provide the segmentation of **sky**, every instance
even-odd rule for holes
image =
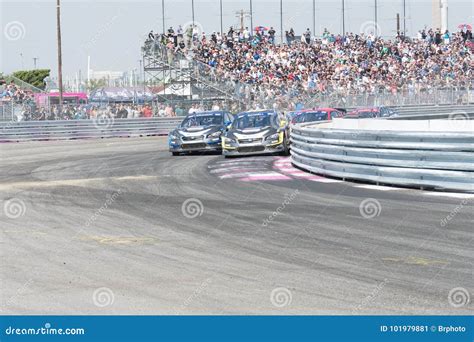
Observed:
[[[162,15],[162,0],[122,1],[62,0],[61,6],[63,69],[66,78],[74,77],[80,70],[84,78],[87,71],[87,56],[91,57],[91,70],[128,71],[139,67],[141,45],[150,30],[161,33],[163,24]],[[34,57],[38,68],[52,69],[53,76],[57,74],[56,0],[27,1],[23,0],[0,0],[0,72],[8,74],[16,70],[34,69]],[[375,13],[375,0],[345,0],[345,30],[357,33],[374,27]],[[286,31],[292,26],[298,34],[313,26],[313,0],[283,0],[283,26]],[[316,0],[316,35],[321,34],[325,27],[335,33],[340,33],[342,28],[342,0]],[[431,0],[406,0],[406,27],[409,35],[414,36],[418,30],[426,26],[431,28]],[[220,30],[220,0],[194,0],[195,20],[203,31],[207,33]],[[394,36],[396,29],[396,13],[400,13],[403,26],[403,0],[377,0],[378,27],[383,36]],[[253,25],[273,26],[280,33],[280,0],[253,0]],[[192,0],[165,0],[165,27],[184,25],[192,21]],[[448,22],[450,31],[455,31],[459,23],[474,23],[474,0],[449,0]],[[249,0],[223,0],[223,25],[225,30],[240,23],[235,13],[240,10],[249,11]],[[250,20],[246,17],[246,25],[250,26]]]

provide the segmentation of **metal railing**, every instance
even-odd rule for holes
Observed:
[[[293,126],[291,132],[291,160],[294,165],[310,172],[338,178],[410,187],[429,188],[437,188],[461,191],[474,191],[474,134],[470,132],[415,132],[393,131],[378,131],[343,129],[319,128],[314,123]]]
[[[166,135],[182,121],[182,118],[148,118],[126,119],[114,119],[111,117],[102,117],[91,120],[72,120],[40,121],[10,122],[0,126],[0,142],[16,142],[29,141],[52,140],[62,140],[96,138],[131,137]]]
[[[0,102],[0,122],[5,122],[5,121],[9,122],[14,120],[14,103],[10,101],[6,102]]]
[[[224,97],[236,101],[240,101],[236,92],[237,86],[232,80],[224,80],[216,74],[216,69],[193,58],[192,54],[184,54],[178,51],[170,50],[160,43],[152,41],[148,41],[144,46],[142,50],[145,56],[149,58],[154,58],[174,76],[170,79],[164,80],[166,88],[172,86],[174,82],[181,83],[185,80],[189,82],[201,82],[205,84],[217,94],[223,95]]]

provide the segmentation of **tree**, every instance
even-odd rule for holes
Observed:
[[[40,89],[44,89],[45,88],[45,84],[43,81],[45,78],[50,76],[50,69],[38,69],[34,70],[17,71],[11,75],[35,87]]]
[[[104,76],[104,78],[100,79],[91,79],[90,82],[86,82],[86,88],[88,91],[92,91],[102,87],[104,87],[107,85],[107,81]]]

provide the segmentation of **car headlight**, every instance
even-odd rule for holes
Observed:
[[[170,132],[169,135],[169,139],[171,140],[175,140],[179,138],[176,132]]]
[[[235,139],[227,138],[229,137],[224,137],[225,143],[229,144],[236,143],[236,140]]]
[[[279,133],[275,133],[275,134],[269,136],[264,139],[267,141],[277,141],[279,138]]]
[[[210,134],[206,137],[212,139],[218,138],[220,137],[222,133],[221,131],[216,131],[218,132],[215,132],[211,134]]]

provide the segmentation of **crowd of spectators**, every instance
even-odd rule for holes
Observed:
[[[34,102],[34,97],[33,93],[29,90],[20,88],[14,81],[9,82],[9,83],[2,79],[0,79],[0,103],[7,103],[11,102],[16,103]]]
[[[186,107],[179,104],[163,104],[157,103],[140,105],[125,103],[119,103],[106,105],[86,104],[64,104],[61,111],[58,105],[48,107],[37,107],[36,105],[23,103],[20,108],[17,114],[17,121],[46,120],[72,120],[91,119],[103,117],[110,117],[119,119],[130,118],[174,117],[179,116],[184,116],[191,113],[209,110],[222,110],[224,106],[216,102],[208,104],[197,103]]]
[[[248,100],[260,100],[264,103],[272,103],[277,106],[283,101],[301,102],[317,94],[410,94],[428,89],[473,87],[474,73],[474,65],[472,45],[472,32],[465,29],[454,34],[447,31],[443,33],[438,30],[421,30],[416,38],[410,38],[398,35],[389,40],[370,33],[337,35],[325,30],[321,38],[314,37],[308,28],[297,40],[293,28],[285,33],[286,44],[275,45],[274,28],[258,30],[252,35],[248,29],[235,30],[231,27],[226,35],[214,31],[211,35],[192,33],[189,39],[170,28],[166,34],[158,35],[151,33],[148,39],[157,41],[167,48],[168,53],[186,53],[209,67],[208,72],[224,82],[232,81],[237,84],[239,95]]]
[[[59,105],[52,105],[48,107],[38,107],[34,105],[23,104],[17,116],[19,121],[40,120],[71,120],[92,119],[104,116],[116,118],[147,118],[160,116],[160,114],[156,108],[150,104],[139,105],[131,104],[118,103],[116,104],[103,105],[91,104],[64,104],[60,110]],[[174,113],[168,113],[161,115],[164,116],[174,116]]]

